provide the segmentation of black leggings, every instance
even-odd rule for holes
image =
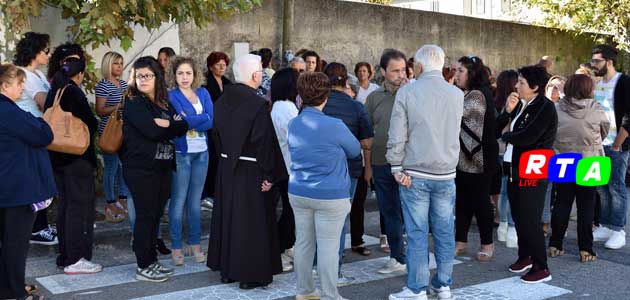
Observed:
[[[364,243],[363,239],[364,229],[365,205],[368,190],[368,186],[363,175],[356,180],[358,180],[356,189],[351,208],[350,217],[351,246],[355,247],[360,246]]]
[[[563,249],[563,243],[564,235],[567,229],[574,198],[576,202],[578,215],[577,224],[578,241],[579,249],[594,254],[592,247],[593,243],[592,225],[594,216],[594,212],[596,189],[595,187],[580,186],[573,183],[556,183],[557,191],[557,195],[556,202],[553,208],[551,220],[552,232],[549,246],[553,246],[559,249]]]
[[[473,215],[475,216],[479,228],[481,243],[483,245],[488,245],[493,243],[493,227],[494,217],[492,205],[489,197],[490,185],[492,177],[482,174],[476,174],[457,171],[455,182],[456,182],[456,233],[455,238],[457,242],[467,242],[468,234]]]
[[[280,199],[282,204],[282,213],[278,222],[278,231],[279,247],[281,252],[282,252],[293,247],[296,239],[295,232],[295,223],[294,214],[291,206],[289,202],[288,191],[288,180],[277,183]]]

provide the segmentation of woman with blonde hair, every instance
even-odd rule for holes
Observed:
[[[172,182],[171,199],[169,207],[169,219],[172,248],[172,258],[175,264],[179,266],[184,264],[184,254],[182,250],[182,226],[184,210],[186,211],[188,226],[188,248],[184,252],[192,254],[196,262],[201,263],[206,262],[206,256],[201,249],[200,245],[201,227],[201,198],[209,164],[208,139],[206,132],[212,128],[213,120],[213,105],[210,95],[206,89],[200,87],[203,80],[203,75],[192,58],[178,56],[173,59],[167,68],[167,85],[172,89],[169,93],[169,100],[176,113],[189,123],[189,129],[186,135],[175,139],[175,159],[178,167],[173,173]]]
[[[96,102],[95,109],[96,113],[100,118],[100,122],[98,128],[99,135],[102,135],[104,129],[111,115],[121,102],[123,94],[127,90],[128,86],[127,82],[121,79],[124,67],[122,55],[116,52],[110,51],[105,54],[102,60],[101,67],[101,72],[102,78],[97,84],[95,90]],[[106,202],[105,211],[106,221],[117,223],[125,220],[125,216],[127,208],[127,197],[129,193],[122,174],[122,166],[119,158],[117,154],[103,153],[104,168],[103,181],[103,190]],[[115,185],[119,194],[115,195]]]

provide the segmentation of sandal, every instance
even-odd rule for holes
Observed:
[[[593,252],[593,253],[586,251],[580,251],[580,262],[592,262],[596,260],[597,259],[597,255]]]
[[[487,262],[491,260],[493,256],[494,248],[493,246],[492,249],[489,251],[484,251],[480,250],[477,252],[477,256],[476,259],[481,262]]]
[[[549,252],[548,252],[550,257],[556,257],[564,255],[564,250],[551,246],[549,248]]]
[[[119,223],[125,220],[124,214],[120,214],[120,209],[117,207],[115,203],[111,204],[107,204],[105,207],[105,217],[106,221],[114,223]]]
[[[45,297],[43,296],[32,294],[30,294],[23,297],[16,299],[19,300],[44,300]]]
[[[360,246],[354,246],[352,247],[352,251],[357,253],[363,256],[369,256],[371,253],[371,251],[364,246],[362,245]]]
[[[380,245],[381,251],[383,251],[385,253],[391,253],[391,250],[388,243],[387,238],[385,235],[381,235],[380,238]]]
[[[27,294],[31,295],[39,291],[39,289],[37,285],[31,284],[25,284],[25,289],[27,293]]]

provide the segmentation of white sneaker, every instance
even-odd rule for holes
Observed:
[[[406,271],[406,264],[402,264],[397,261],[396,259],[392,258],[390,258],[388,262],[381,268],[377,271],[378,273],[383,274],[390,274],[390,273]]]
[[[626,240],[625,236],[626,234],[624,230],[619,230],[621,231],[612,231],[611,237],[608,240],[605,244],[606,249],[615,249],[613,250],[619,249],[625,246],[626,244]]]
[[[507,230],[506,239],[506,247],[511,248],[518,248],[518,238],[517,233],[514,226],[509,226]]]
[[[508,223],[506,222],[500,222],[497,231],[497,237],[498,241],[505,242],[506,240],[507,233],[508,229]]]
[[[604,242],[609,240],[613,233],[613,231],[606,227],[599,225],[593,232],[593,241],[596,242]]]
[[[74,264],[64,268],[64,273],[68,275],[93,274],[97,273],[102,271],[102,266],[98,264],[93,263],[82,258]]]
[[[208,197],[201,200],[201,209],[205,211],[210,211],[213,209],[213,205],[214,199]]]
[[[438,299],[443,300],[447,300],[452,299],[452,295],[450,289],[450,287],[446,286],[442,286],[444,287],[436,288],[432,287],[431,290],[434,294],[436,294]]]
[[[340,274],[340,275],[338,278],[337,287],[341,287],[349,285],[353,283],[354,283],[355,279],[354,277],[347,277],[342,274]]]
[[[286,254],[282,253],[281,256],[283,272],[287,272],[293,270],[292,259],[288,256]]]
[[[427,296],[426,291],[422,291],[419,293],[415,293],[410,290],[406,287],[404,287],[402,291],[394,294],[390,294],[389,296],[389,300],[428,300]]]

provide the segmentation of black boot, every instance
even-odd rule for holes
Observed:
[[[156,242],[156,248],[160,254],[165,255],[167,255],[171,254],[171,250],[168,248],[167,247],[164,242],[163,239],[157,239]]]

